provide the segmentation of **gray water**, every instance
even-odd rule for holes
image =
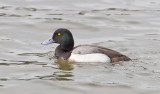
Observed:
[[[160,52],[160,1],[158,0],[0,0],[0,94],[110,94],[126,94],[124,93],[133,94],[160,94],[160,64],[159,60]],[[120,52],[128,56],[133,59],[133,61],[125,62],[118,62],[115,65],[99,63],[82,63],[70,64],[62,62],[57,62],[53,57],[56,44],[45,46],[39,44],[43,41],[51,37],[51,36],[55,30],[64,27],[72,31],[75,41],[75,45],[86,44],[94,44],[109,48]]]

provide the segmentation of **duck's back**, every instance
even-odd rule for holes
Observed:
[[[78,58],[79,56],[83,56],[83,58],[90,57],[86,59],[91,59],[91,61],[94,61],[94,59],[98,59],[97,58],[102,61],[111,62],[126,61],[132,60],[131,59],[124,55],[116,51],[106,48],[100,46],[90,45],[78,45],[80,46],[76,46],[72,51],[71,57],[74,53],[74,56]],[[81,58],[80,60],[82,60]]]

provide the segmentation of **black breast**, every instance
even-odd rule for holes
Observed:
[[[62,49],[60,45],[56,48],[55,52],[55,56],[59,59],[67,60],[70,56],[71,55],[71,51],[66,51]]]

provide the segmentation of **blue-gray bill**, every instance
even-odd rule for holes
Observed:
[[[46,40],[40,44],[45,45],[46,45],[54,43],[54,41],[51,37],[50,39]]]

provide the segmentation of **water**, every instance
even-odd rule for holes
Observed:
[[[159,94],[160,90],[160,65],[159,61],[160,51],[159,49],[160,45],[160,17],[160,4],[159,0],[93,0],[75,0],[34,0],[1,0],[0,3],[0,65],[0,94],[37,94],[49,94],[53,93],[58,94],[95,94],[99,93],[103,94],[110,93],[115,94],[117,93],[122,94],[126,93],[133,94]],[[59,61],[57,62],[53,57],[56,44],[47,46],[40,45],[40,43],[51,36],[55,30],[62,27],[70,29],[74,36],[76,45],[83,44],[94,44],[113,49],[126,55],[133,59],[133,61],[125,62],[119,62],[113,65],[98,63],[86,63],[68,64]]]

